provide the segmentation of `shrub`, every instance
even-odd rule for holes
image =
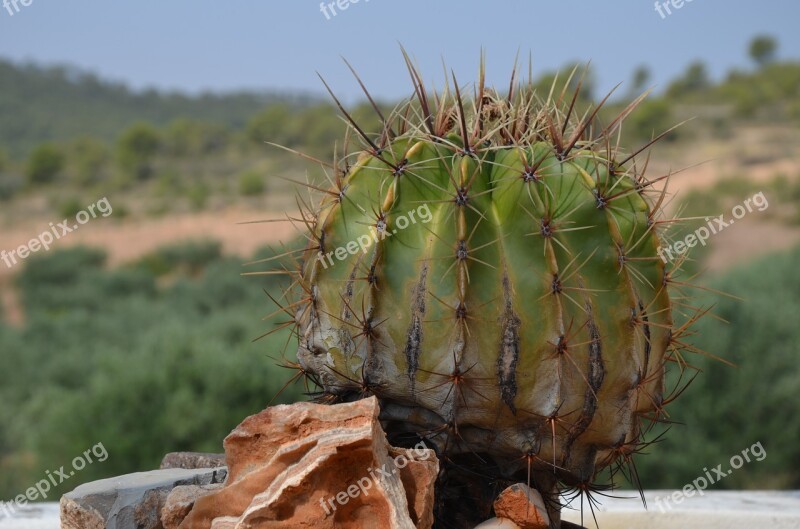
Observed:
[[[34,149],[31,153],[28,159],[26,174],[28,180],[32,185],[50,183],[55,179],[62,170],[64,166],[64,156],[60,149],[54,145],[50,144],[44,144]]]
[[[632,113],[626,120],[624,130],[632,140],[639,141],[647,141],[667,130],[675,124],[670,103],[664,99],[648,99],[641,103],[635,112]],[[672,139],[678,132],[674,131],[665,138]]]
[[[181,157],[193,155],[206,155],[222,149],[229,141],[230,132],[220,125],[206,123],[184,118],[180,118],[170,122],[166,129],[164,142],[166,150],[170,155]]]
[[[703,474],[703,469],[722,463],[727,467],[727,459],[757,442],[762,442],[769,456],[761,462],[751,462],[716,484],[715,488],[800,488],[800,474],[796,462],[800,460],[800,447],[797,443],[797,433],[800,429],[800,401],[796,396],[800,378],[800,327],[796,324],[800,317],[800,269],[796,266],[800,256],[799,247],[790,252],[771,256],[734,270],[713,282],[711,286],[744,299],[740,300],[709,294],[696,301],[707,306],[717,302],[714,313],[730,323],[726,324],[712,318],[702,319],[696,329],[694,346],[735,364],[731,367],[702,354],[687,359],[702,372],[671,409],[670,421],[679,422],[673,427],[680,429],[680,435],[666,436],[658,456],[641,458],[640,475],[646,478],[645,487],[677,488]],[[685,376],[685,381],[695,373],[690,369]]]
[[[272,277],[242,278],[240,260],[221,258],[217,243],[198,243],[159,250],[163,261],[189,264],[206,272],[191,278],[178,272],[176,280],[156,288],[155,276],[143,265],[107,271],[103,252],[81,248],[52,252],[27,260],[19,281],[28,316],[25,328],[13,329],[0,324],[0,344],[4,364],[14,368],[0,370],[0,471],[0,497],[11,497],[42,477],[47,469],[58,468],[101,441],[110,454],[107,462],[91,464],[52,494],[54,498],[85,481],[157,467],[164,453],[175,450],[221,451],[221,440],[243,418],[264,408],[292,374],[274,365],[290,336],[288,331],[279,332],[254,345],[250,341],[277,323],[280,315],[262,323],[253,313],[272,311],[262,287],[279,297],[281,282]],[[276,402],[302,399],[302,386],[291,386]]]
[[[80,199],[76,197],[68,197],[68,198],[60,200],[57,205],[58,214],[64,218],[74,218],[79,212],[83,210],[84,205]]]
[[[76,184],[85,185],[102,181],[107,175],[108,166],[110,155],[108,148],[104,143],[92,138],[81,138],[74,141],[70,147],[68,166],[72,179]]]
[[[151,125],[140,123],[132,126],[122,134],[117,143],[116,155],[119,166],[125,173],[134,177],[139,180],[147,179],[152,173],[152,162],[161,145],[160,135]]]
[[[6,201],[11,199],[24,187],[24,183],[21,177],[13,173],[0,171],[0,201]]]
[[[244,196],[257,196],[263,194],[266,188],[263,176],[255,171],[247,171],[239,175],[238,183],[240,194]]]
[[[211,195],[211,191],[207,184],[203,182],[196,182],[187,190],[187,196],[191,208],[195,211],[201,211],[206,208],[209,199]]]
[[[105,251],[95,248],[77,247],[44,254],[35,254],[26,261],[26,265],[18,280],[18,285],[24,288],[39,285],[44,286],[69,282],[84,270],[96,270],[102,268],[105,264],[107,256]]]
[[[271,105],[255,116],[249,121],[246,127],[246,133],[249,140],[257,145],[262,145],[267,141],[282,144],[292,144],[294,139],[287,132],[287,124],[293,121],[290,111],[285,105]]]
[[[143,269],[155,276],[159,276],[179,271],[195,276],[211,263],[221,258],[221,244],[216,241],[193,241],[162,248],[142,258],[135,266]]]

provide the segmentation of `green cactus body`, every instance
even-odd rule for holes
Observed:
[[[580,121],[570,118],[567,106],[540,100],[526,91],[507,99],[482,88],[467,110],[459,93],[440,95],[435,112],[409,102],[385,128],[380,138],[364,137],[365,150],[351,157],[311,220],[308,246],[297,277],[305,299],[293,306],[300,340],[298,359],[303,371],[319,383],[328,402],[345,401],[376,394],[389,435],[413,434],[426,440],[443,455],[486,454],[511,473],[527,468],[535,475],[550,474],[569,486],[592,482],[598,470],[629,457],[641,440],[642,420],[660,415],[664,401],[664,373],[674,338],[666,266],[658,256],[657,206],[649,196],[650,184],[610,142],[615,126],[592,138],[588,130],[594,114]]]

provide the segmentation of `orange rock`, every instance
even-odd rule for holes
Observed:
[[[499,495],[494,504],[494,509],[498,518],[504,518],[512,521],[522,529],[548,529],[550,525],[550,520],[543,500],[540,493],[524,484],[519,483],[508,487]]]
[[[180,524],[192,509],[195,502],[201,497],[205,496],[221,489],[224,484],[213,484],[201,486],[194,485],[178,486],[169,492],[161,512],[160,516],[163,529],[177,529]]]
[[[432,450],[406,449],[389,447],[389,454],[394,462],[400,455],[404,455],[409,462],[400,472],[401,481],[405,490],[411,517],[417,528],[422,529],[430,529],[433,525],[434,520],[433,516],[435,495],[435,484],[438,474],[438,461]]]
[[[180,529],[273,529],[293,527],[310,527],[324,529],[372,528],[389,529],[430,529],[433,521],[433,488],[438,472],[438,462],[432,451],[419,447],[412,450],[395,449],[388,444],[378,421],[379,406],[376,398],[331,406],[306,403],[273,407],[248,418],[227,437],[224,443],[229,474],[224,488],[196,500],[192,509],[180,525]]]

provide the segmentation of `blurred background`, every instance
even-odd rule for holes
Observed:
[[[108,449],[108,460],[88,466],[57,491],[62,494],[84,481],[156,467],[164,453],[177,450],[221,451],[221,440],[244,416],[263,410],[294,373],[279,366],[283,354],[292,359],[294,343],[286,330],[252,341],[285,320],[264,293],[279,294],[280,277],[243,277],[247,262],[275,255],[298,241],[291,224],[241,224],[295,212],[296,187],[285,179],[321,178],[314,165],[265,143],[270,141],[328,160],[346,128],[315,74],[318,70],[369,131],[379,125],[341,56],[348,58],[381,106],[389,109],[412,93],[399,44],[415,57],[432,88],[444,86],[443,59],[463,82],[475,78],[482,49],[487,55],[489,80],[504,91],[518,53],[525,72],[530,52],[534,82],[546,91],[557,72],[590,63],[581,103],[586,107],[622,82],[599,119],[608,121],[644,90],[654,90],[623,126],[624,145],[642,144],[677,123],[690,119],[651,150],[650,176],[680,171],[669,182],[669,212],[693,219],[674,228],[675,241],[761,192],[768,202],[693,250],[682,274],[704,288],[684,289],[694,305],[713,306],[713,315],[699,322],[692,344],[737,365],[733,368],[699,353],[690,361],[703,371],[671,409],[672,432],[637,463],[644,488],[678,488],[759,441],[768,453],[713,486],[717,488],[800,488],[800,69],[800,4],[786,0],[765,3],[710,0],[655,4],[648,0],[507,2],[362,0],[343,9],[313,1],[256,2],[122,2],[33,0],[0,5],[0,250],[11,251],[104,198],[113,208],[15,265],[0,261],[0,500],[8,500],[100,441]],[[274,403],[304,398],[302,385],[289,385]]]

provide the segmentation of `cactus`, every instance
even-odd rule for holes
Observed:
[[[580,85],[572,75],[564,87],[577,85],[574,95],[555,89],[540,96],[527,84],[513,82],[507,95],[485,87],[483,68],[472,98],[465,98],[457,82],[432,96],[406,56],[416,96],[387,116],[373,103],[383,126],[378,134],[367,134],[332,94],[359,142],[359,152],[341,154],[332,164],[321,162],[331,183],[329,187],[310,186],[324,193],[319,206],[304,209],[301,220],[310,244],[299,253],[292,290],[280,304],[291,317],[299,343],[296,368],[319,386],[318,400],[335,403],[377,395],[386,431],[396,442],[423,440],[434,448],[457,476],[457,468],[481,477],[478,481],[526,480],[545,494],[553,519],[558,520],[559,497],[596,492],[598,471],[608,467],[636,476],[631,457],[642,448],[647,427],[662,418],[671,397],[664,392],[667,362],[681,360],[687,326],[674,327],[668,286],[675,282],[658,253],[664,192],[653,185],[667,177],[647,178],[638,157],[660,137],[631,152],[616,146],[621,123],[643,98],[636,100],[602,128],[596,115],[605,101],[578,117]]]

